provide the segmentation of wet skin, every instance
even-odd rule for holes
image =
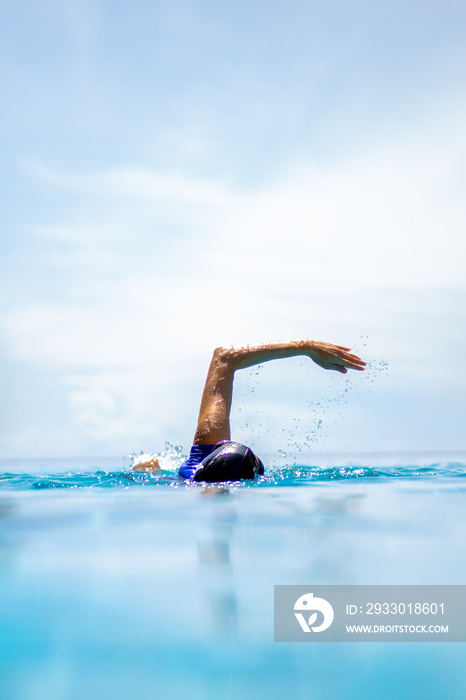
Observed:
[[[249,367],[273,360],[298,356],[307,356],[322,368],[336,371],[345,374],[348,369],[363,370],[367,364],[357,356],[350,353],[348,347],[308,340],[270,343],[253,346],[232,347],[228,348],[220,347],[215,349],[208,372],[201,402],[197,427],[192,444],[203,445],[215,444],[224,439],[231,439],[230,430],[230,415],[233,387],[234,374],[236,370]]]
[[[197,426],[193,441],[193,445],[214,445],[224,439],[231,440],[230,423],[230,415],[235,371],[273,360],[305,355],[324,369],[337,371],[344,374],[350,369],[362,371],[367,364],[358,357],[350,352],[350,348],[311,340],[266,343],[255,346],[249,345],[238,347],[219,347],[214,350],[202,396]],[[157,460],[153,457],[150,461],[135,464],[133,470],[151,472],[161,470]]]

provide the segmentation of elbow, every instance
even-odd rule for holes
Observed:
[[[232,349],[233,348],[226,348],[222,346],[218,346],[220,347],[215,348],[213,352],[213,358],[222,361],[226,360],[230,355],[231,357]]]
[[[213,352],[213,356],[212,361],[218,365],[222,365],[235,366],[238,361],[238,353],[233,347],[229,347],[219,346]]]

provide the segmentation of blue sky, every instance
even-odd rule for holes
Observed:
[[[102,455],[161,450],[167,441],[189,448],[205,372],[212,348],[220,344],[307,337],[350,345],[371,363],[365,375],[333,376],[302,360],[276,363],[237,376],[233,417],[236,437],[265,452],[464,449],[465,330],[466,8],[461,2],[236,2],[49,2],[18,2],[1,8],[1,84],[4,106],[1,115],[1,270],[3,285],[0,318],[3,387],[1,403],[0,454],[6,456]]]

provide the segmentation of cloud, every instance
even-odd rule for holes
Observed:
[[[43,278],[33,302],[19,303],[2,314],[0,321],[10,357],[40,369],[57,367],[69,377],[66,386],[72,426],[94,445],[132,436],[185,435],[187,416],[193,421],[208,358],[215,345],[307,336],[354,345],[362,352],[361,335],[369,336],[368,356],[391,355],[396,375],[415,391],[427,381],[448,386],[454,382],[447,360],[464,343],[465,237],[466,212],[462,206],[466,120],[448,125],[438,120],[356,156],[319,166],[306,160],[290,165],[280,178],[252,191],[222,183],[138,168],[120,168],[89,173],[62,173],[37,163],[27,166],[44,185],[73,194],[75,208],[58,222],[30,225],[29,236],[40,244],[35,263]],[[47,294],[48,276],[59,286],[60,294]],[[464,385],[464,370],[457,368],[454,381]],[[176,409],[182,396],[184,409]],[[30,284],[25,274],[21,284]]]
[[[107,196],[111,198],[120,197],[127,199],[174,201],[186,203],[190,202],[207,204],[211,205],[228,203],[233,196],[223,186],[214,181],[204,181],[173,174],[161,174],[138,167],[123,167],[92,173],[71,174],[56,171],[36,160],[28,159],[22,159],[23,167],[40,179],[50,185],[75,192],[81,192],[93,197]]]
[[[442,125],[435,124],[432,130],[419,136],[399,138],[359,157],[320,167],[306,163],[290,166],[281,179],[260,189],[244,191],[213,182],[131,168],[121,168],[83,175],[65,175],[40,166],[34,172],[50,185],[66,188],[85,200],[86,217],[77,213],[74,220],[48,227],[43,224],[30,230],[37,236],[69,244],[69,248],[50,252],[50,266],[67,263],[85,273],[96,261],[104,267],[106,258],[113,270],[88,280],[87,293],[99,302],[105,294],[161,314],[155,299],[169,301],[170,313],[185,321],[197,308],[217,319],[223,308],[243,307],[243,317],[249,314],[247,299],[260,300],[261,313],[267,314],[271,306],[292,301],[299,314],[312,298],[338,309],[338,300],[352,293],[375,290],[464,288],[463,262],[466,250],[463,233],[466,215],[455,195],[464,176],[463,153],[457,145],[464,142],[464,127],[444,133]]]

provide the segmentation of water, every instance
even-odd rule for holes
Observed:
[[[162,699],[322,699],[463,698],[466,675],[461,644],[277,644],[273,642],[273,584],[449,584],[466,582],[465,534],[466,455],[332,456],[304,459],[313,467],[274,463],[260,483],[208,488],[182,483],[175,474],[180,454],[168,448],[162,456],[162,474],[153,476],[131,472],[128,460],[2,461],[0,470],[0,700]]]

